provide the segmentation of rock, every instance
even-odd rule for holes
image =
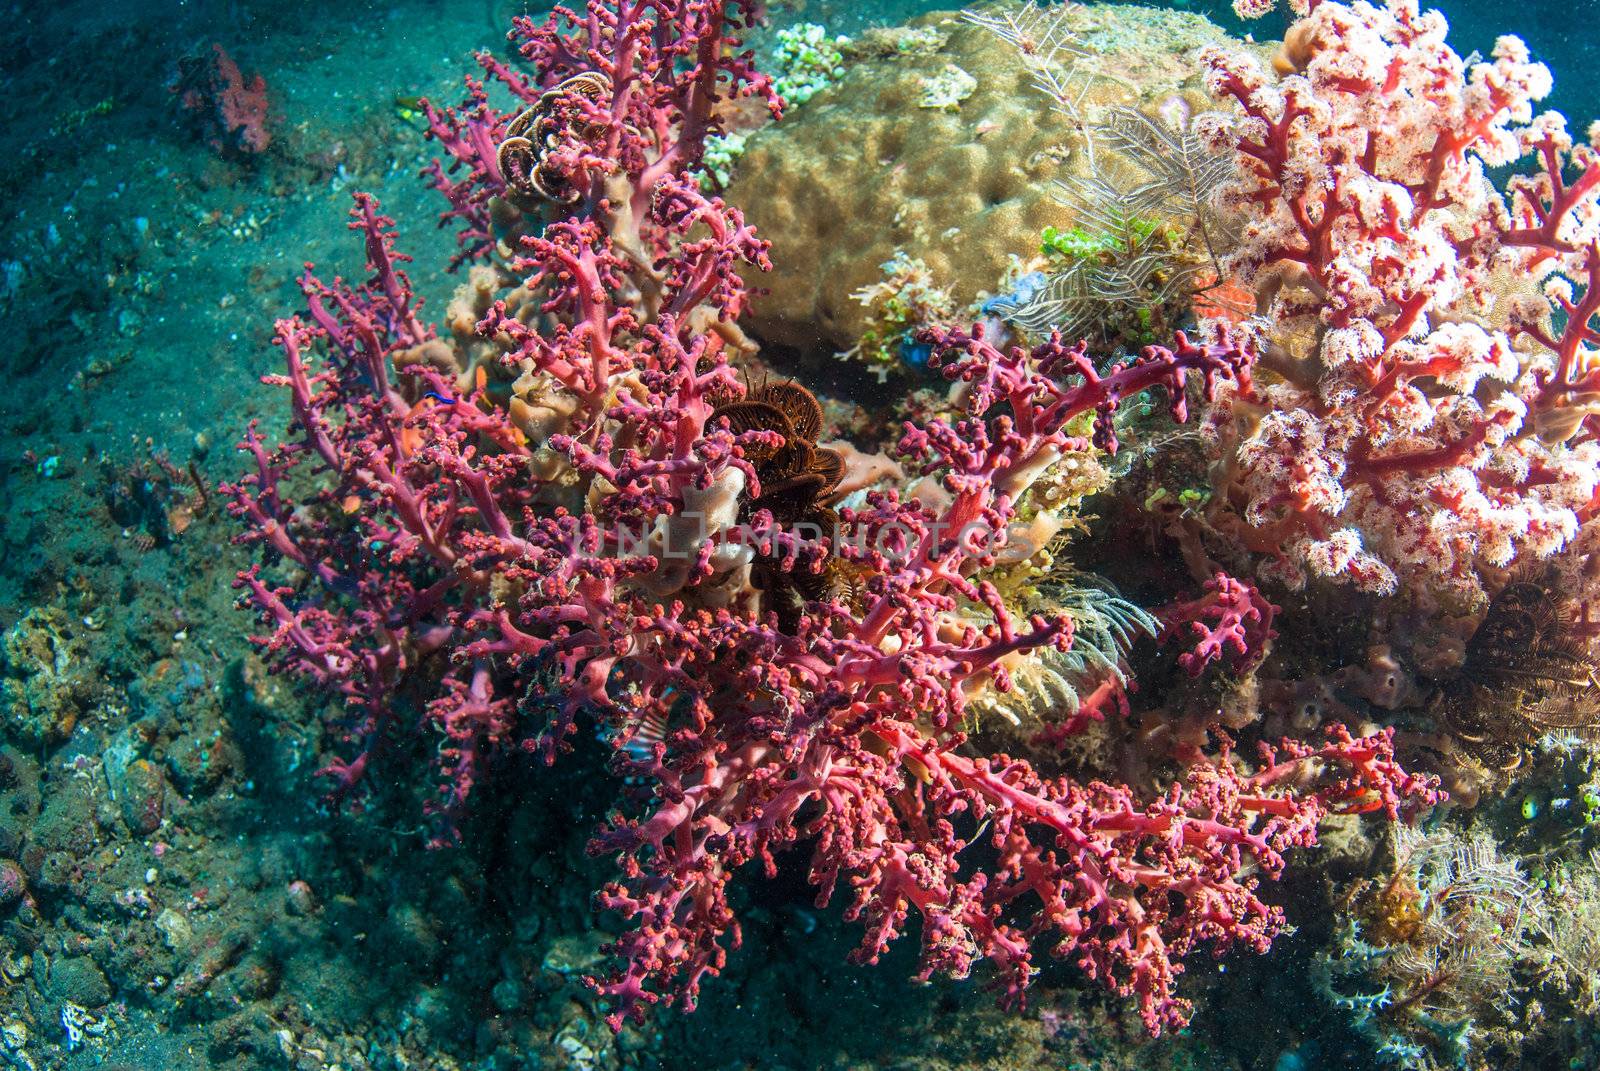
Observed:
[[[568,979],[591,972],[602,964],[604,956],[601,946],[607,939],[601,934],[590,931],[556,938],[551,944],[542,962],[543,969]]]
[[[167,994],[176,1002],[192,999],[205,991],[217,977],[235,963],[250,942],[249,934],[241,929],[228,931],[207,940],[199,953],[174,980]]]
[[[81,869],[72,855],[63,851],[48,851],[37,854],[37,866],[25,859],[34,880],[40,889],[52,893],[65,893],[72,889],[83,877]]]
[[[307,916],[317,909],[317,901],[315,895],[308,883],[302,880],[297,880],[289,883],[285,891],[285,906],[290,915],[298,917]]]
[[[522,986],[516,979],[506,978],[498,982],[491,991],[491,998],[496,1008],[505,1013],[511,1013],[519,1009],[523,1003],[525,994]]]
[[[165,764],[175,786],[189,798],[213,791],[238,764],[237,748],[220,731],[207,734],[191,734],[178,738],[166,749]]]
[[[111,986],[104,973],[91,957],[85,956],[63,957],[46,957],[36,956],[34,963],[35,982],[46,997],[57,1004],[68,1002],[90,1009],[102,1007],[110,1001],[112,994]]]
[[[112,786],[121,810],[123,821],[134,835],[148,835],[160,828],[164,816],[166,795],[166,781],[162,769],[146,759],[138,759],[127,765],[119,782]]]
[[[415,903],[398,902],[390,905],[385,921],[379,930],[382,940],[392,949],[401,950],[406,959],[423,971],[434,970],[445,951],[436,920]]]
[[[87,656],[87,646],[70,616],[56,607],[36,607],[28,612],[0,638],[0,728],[31,746],[47,746],[68,738],[98,692]]]
[[[147,835],[159,829],[166,813],[168,783],[164,769],[142,756],[145,745],[137,725],[130,725],[115,737],[102,752],[103,769],[112,798],[117,802],[124,825],[135,835]]]
[[[192,945],[194,937],[192,926],[184,915],[170,908],[162,910],[155,920],[154,925],[161,934],[166,947],[173,952],[182,953]]]

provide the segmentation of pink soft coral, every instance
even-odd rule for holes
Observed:
[[[821,900],[846,883],[872,961],[918,917],[926,976],[994,962],[1007,1003],[1023,999],[1035,946],[1072,960],[1119,993],[1135,995],[1151,1032],[1184,1023],[1189,1007],[1174,990],[1183,957],[1199,946],[1265,948],[1285,920],[1255,892],[1332,810],[1398,810],[1436,794],[1395,765],[1388,734],[1263,750],[1254,773],[1240,770],[1227,745],[1152,798],[1130,787],[1042,777],[1022,761],[973,755],[960,728],[972,690],[1008,687],[1008,661],[1073,641],[1070,616],[1016,614],[988,578],[1034,485],[1064,455],[1117,447],[1113,417],[1124,398],[1158,390],[1181,421],[1191,399],[1249,379],[1251,354],[1223,333],[1203,344],[1183,337],[1102,373],[1081,343],[999,348],[979,331],[936,333],[934,363],[959,384],[958,417],[905,427],[898,446],[925,493],[872,490],[857,507],[788,524],[762,505],[762,462],[815,449],[795,427],[748,405],[729,358],[747,346],[735,323],[747,297],[737,266],[766,266],[767,248],[732,207],[698,192],[676,147],[726,65],[721,4],[608,8],[593,2],[575,37],[555,21],[526,39],[531,52],[575,66],[605,53],[610,71],[653,70],[642,114],[624,100],[634,150],[598,154],[594,184],[507,262],[516,277],[473,282],[486,298],[475,330],[444,337],[422,319],[386,218],[359,196],[352,226],[365,240],[370,278],[357,285],[303,276],[307,312],[277,324],[294,424],[281,444],[245,435],[254,471],[225,490],[263,560],[237,581],[267,627],[258,640],[273,662],[347,698],[355,753],[326,771],[348,792],[416,721],[440,738],[438,810],[447,818],[464,805],[488,755],[518,747],[553,760],[584,718],[613,744],[612,768],[632,785],[591,846],[622,867],[600,901],[631,919],[614,972],[592,983],[615,1001],[614,1024],[659,1001],[690,1005],[740,936],[727,885],[747,863],[775,869],[781,850],[804,845]],[[483,113],[454,128],[475,162],[447,193],[474,235],[499,208],[488,158],[470,146],[498,121]],[[771,591],[783,583],[815,593],[791,619],[774,612]],[[629,30],[623,16],[647,10],[687,20],[646,33]],[[463,348],[493,355],[463,375]]]
[[[719,106],[736,97],[757,97],[776,115],[781,106],[768,78],[756,71],[738,36],[757,12],[753,0],[623,0],[613,5],[590,4],[581,12],[559,5],[541,22],[519,15],[507,37],[537,76],[523,75],[486,52],[477,56],[487,79],[467,79],[468,100],[457,108],[425,104],[430,134],[448,157],[427,169],[434,185],[452,204],[444,217],[458,225],[462,260],[488,257],[499,240],[524,229],[523,210],[503,199],[508,188],[499,153],[513,117],[578,76],[598,77],[605,90],[594,96],[571,94],[563,107],[573,121],[549,152],[585,212],[595,214],[629,255],[650,258],[664,250],[632,242],[659,182],[697,166],[707,137],[720,129]],[[504,112],[490,103],[490,82],[502,84],[521,107]]]
[[[1248,58],[1217,48],[1205,56],[1211,92],[1238,105],[1240,119],[1216,137],[1236,154],[1238,179],[1224,196],[1243,222],[1242,239],[1226,266],[1258,295],[1264,375],[1251,389],[1230,392],[1211,420],[1225,466],[1212,520],[1240,542],[1269,556],[1268,573],[1293,586],[1316,574],[1349,580],[1365,590],[1392,592],[1402,577],[1470,600],[1479,596],[1479,568],[1552,555],[1573,538],[1600,483],[1600,447],[1595,444],[1593,336],[1597,161],[1589,146],[1571,150],[1560,115],[1533,117],[1532,103],[1550,91],[1550,75],[1515,37],[1500,38],[1491,60],[1467,67],[1445,42],[1446,21],[1409,0],[1346,5],[1329,0],[1292,27],[1279,62],[1293,72],[1277,82]],[[1540,171],[1498,192],[1485,172],[1532,152]],[[1533,279],[1568,313],[1558,334]],[[1580,176],[1566,185],[1563,167]]]

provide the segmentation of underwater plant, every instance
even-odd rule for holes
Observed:
[[[1187,310],[1194,268],[1183,260],[1171,229],[1161,221],[1136,214],[1117,189],[1101,180],[1087,179],[1074,187],[1076,225],[1064,232],[1049,228],[1042,234],[1041,249],[1050,258],[1050,267],[1036,283],[989,302],[985,309],[1036,338],[1057,330],[1071,337],[1086,337],[1106,345],[1138,348],[1167,328],[1181,310]]]
[[[1504,780],[1522,765],[1531,747],[1548,734],[1559,732],[1575,740],[1600,738],[1600,665],[1582,629],[1569,610],[1557,578],[1547,571],[1513,579],[1490,599],[1486,613],[1467,642],[1462,667],[1432,704],[1437,717],[1450,732],[1451,750],[1457,761],[1486,768],[1477,779],[1485,781]]]
[[[1390,729],[1359,737],[1332,725],[1314,742],[1288,740],[1243,763],[1223,737],[1212,757],[1196,754],[1161,789],[1040,775],[1027,762],[970,749],[963,728],[974,692],[1010,687],[1011,666],[1043,651],[1065,668],[1114,665],[1147,615],[1107,594],[1032,608],[999,587],[1068,524],[1053,470],[1072,459],[1119,449],[1116,411],[1129,398],[1160,398],[1175,422],[1228,381],[1247,391],[1254,355],[1221,332],[1202,344],[1182,334],[1104,369],[1082,341],[999,347],[980,328],[925,331],[931,365],[952,383],[952,416],[906,423],[895,444],[904,477],[853,472],[869,454],[818,445],[823,410],[803,385],[742,383],[735,364],[756,348],[737,325],[750,295],[738,270],[768,266],[768,246],[733,207],[701,191],[691,175],[727,94],[776,100],[736,46],[752,10],[711,0],[592,3],[514,28],[536,81],[484,60],[524,109],[503,115],[473,80],[463,109],[427,108],[433,135],[454,161],[429,169],[474,265],[455,310],[481,310],[473,328],[441,332],[422,317],[389,221],[371,196],[358,194],[350,225],[366,245],[365,281],[300,277],[307,309],[276,324],[293,421],[281,441],[245,432],[250,473],[223,488],[259,559],[236,582],[264,628],[257,642],[273,666],[343,697],[352,751],[325,769],[340,793],[358,792],[373,766],[400,760],[395,738],[421,730],[439,740],[434,810],[443,838],[495,763],[531,753],[553,762],[585,723],[609,743],[620,797],[589,846],[619,868],[596,902],[626,920],[610,970],[591,978],[617,1028],[659,1003],[690,1008],[741,938],[734,883],[750,865],[774,871],[789,848],[800,849],[820,903],[847,887],[866,963],[919,923],[922,976],[963,976],[987,959],[1004,1005],[1023,1002],[1038,951],[1067,960],[1137,1006],[1152,1035],[1189,1019],[1176,979],[1193,950],[1266,949],[1288,920],[1258,892],[1332,813],[1400,814],[1438,799],[1432,784],[1395,763]],[[849,507],[831,500],[848,483],[861,488]]]
[[[1237,238],[1229,229],[1230,221],[1217,209],[1217,195],[1234,176],[1235,161],[1214,148],[1214,137],[1207,136],[1218,117],[1214,115],[1196,116],[1181,98],[1173,98],[1155,114],[1124,106],[1109,108],[1095,128],[1095,137],[1123,162],[1133,165],[1144,180],[1118,189],[1117,201],[1132,217],[1180,220],[1199,240],[1208,258],[1220,274],[1219,257]]]
[[[1097,706],[1087,710],[1083,699],[1106,687],[1120,694],[1131,683],[1125,663],[1139,636],[1156,636],[1161,624],[1145,610],[1121,596],[1108,581],[1058,567],[1033,584],[1027,606],[1034,613],[1063,613],[1072,621],[1072,644],[1066,648],[1044,648],[1008,667],[1008,689],[985,688],[972,696],[967,710],[974,729],[991,716],[1001,716],[1014,725],[1047,725],[1056,736],[1068,738],[1083,729],[1082,719],[1104,716]]]
[[[1042,7],[1030,0],[1015,10],[978,11],[964,10],[961,17],[993,34],[996,39],[1011,47],[1033,79],[1034,88],[1050,100],[1053,108],[1067,123],[1068,128],[1079,135],[1091,173],[1094,169],[1094,139],[1087,133],[1091,121],[1087,109],[1087,95],[1099,76],[1092,63],[1092,54],[1068,24],[1079,7],[1075,2]]]
[[[1090,117],[1084,104],[1095,77],[1090,67],[1076,64],[1089,58],[1065,27],[1074,5],[1064,5],[1047,15],[1029,6],[1016,15],[965,15],[1017,48],[1024,64],[1036,75],[1035,87],[1051,98],[1085,146],[1085,165],[1069,168],[1055,184],[1055,198],[1071,212],[1072,225],[1065,231],[1047,227],[1040,247],[1051,263],[1038,282],[990,302],[986,309],[1037,338],[1057,329],[1070,337],[1090,337],[1110,345],[1138,348],[1188,316],[1203,265],[1214,288],[1223,277],[1219,257],[1234,241],[1232,222],[1215,204],[1218,192],[1233,176],[1234,160],[1216,148],[1214,128],[1224,121],[1218,115],[1194,116],[1182,97],[1171,97],[1155,115],[1124,105],[1107,107]]]
[[[1559,990],[1583,1016],[1593,1016],[1600,1011],[1600,852],[1589,850],[1561,866],[1551,867],[1543,881],[1545,909],[1539,915],[1541,945],[1534,953],[1534,975],[1545,984]]]

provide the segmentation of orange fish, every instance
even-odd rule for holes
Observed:
[[[1214,274],[1208,273],[1199,277],[1199,285],[1196,289],[1192,303],[1195,315],[1202,319],[1216,319],[1235,324],[1248,320],[1254,313],[1256,305],[1254,292],[1248,288],[1231,280],[1218,280]]]
[[[411,415],[425,412],[436,404],[432,396],[425,396],[413,404],[408,415],[399,432],[399,440],[402,456],[409,459],[423,443],[423,432],[421,427],[410,419]]]

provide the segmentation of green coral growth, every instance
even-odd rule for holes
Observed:
[[[851,41],[846,35],[829,36],[824,27],[817,24],[803,23],[778,32],[774,68],[780,72],[774,79],[774,89],[787,105],[801,105],[843,75],[843,49]]]
[[[1041,233],[1039,249],[1048,262],[1043,282],[1024,293],[998,299],[992,306],[1008,323],[1038,338],[1059,329],[1065,337],[1087,337],[1109,345],[1137,348],[1164,338],[1184,304],[1186,283],[1194,268],[1182,254],[1183,236],[1167,222],[1124,212],[1118,204],[1106,202],[1079,211],[1085,221],[1064,230],[1047,225]]]
[[[1046,226],[1041,235],[1040,251],[1047,257],[1070,261],[1090,259],[1116,250],[1121,244],[1110,235],[1094,234],[1077,227],[1062,231],[1052,226]]]
[[[736,132],[708,137],[705,142],[701,163],[701,186],[714,191],[725,188],[731,180],[736,161],[744,154],[749,134]]]
[[[1040,252],[1051,260],[1071,262],[1117,256],[1128,252],[1130,247],[1144,245],[1159,236],[1163,241],[1168,240],[1166,225],[1158,220],[1133,218],[1126,221],[1124,230],[1120,233],[1101,231],[1091,231],[1077,225],[1065,231],[1047,225],[1041,233]]]

